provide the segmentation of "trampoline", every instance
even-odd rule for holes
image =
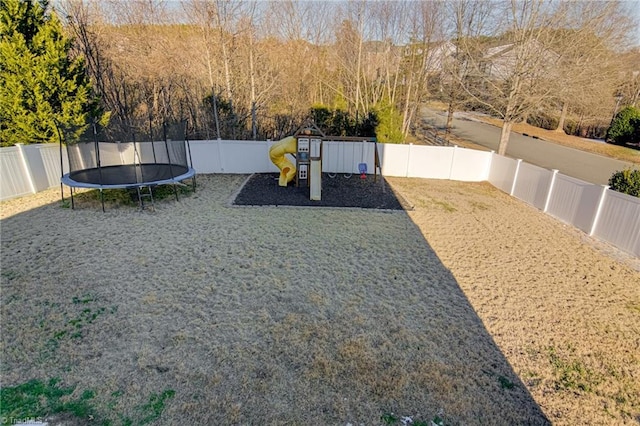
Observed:
[[[190,147],[186,134],[186,121],[170,125],[164,124],[162,129],[163,141],[136,141],[136,133],[131,131],[128,135],[108,137],[94,122],[89,128],[88,135],[79,138],[78,142],[71,142],[68,136],[64,137],[65,141],[69,171],[61,176],[61,195],[64,202],[63,184],[71,189],[71,207],[74,208],[74,188],[98,189],[101,195],[102,210],[105,211],[103,191],[107,189],[136,189],[140,208],[144,210],[144,199],[149,198],[153,206],[153,188],[158,185],[173,184],[176,201],[179,200],[176,185],[187,179],[192,179],[192,184],[195,191],[195,171],[192,166]],[[60,135],[60,152],[61,170],[63,165],[62,135]]]

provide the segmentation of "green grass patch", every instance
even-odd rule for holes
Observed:
[[[626,304],[626,308],[630,310],[635,313],[640,314],[640,303],[636,303],[630,302]]]
[[[486,204],[481,202],[471,201],[470,203],[474,210],[483,211],[485,211],[489,209],[489,206]]]
[[[87,327],[92,324],[102,315],[106,312],[115,313],[118,307],[112,307],[108,310],[105,306],[95,306],[96,298],[91,295],[84,295],[79,297],[73,297],[72,302],[75,312],[69,313],[65,313],[65,323],[59,328],[53,331],[53,340],[59,340],[68,337],[74,339],[82,338]]]
[[[11,281],[18,278],[20,275],[18,271],[11,270],[5,267],[5,269],[4,267],[0,273],[0,274],[3,278],[9,281]]]
[[[107,412],[103,413],[98,410],[99,402],[96,393],[92,390],[85,390],[76,398],[71,397],[75,390],[75,386],[64,387],[60,385],[61,379],[53,378],[46,381],[34,379],[20,385],[0,389],[0,416],[3,425],[9,425],[24,421],[33,420],[43,421],[54,416],[62,415],[73,424],[72,420],[76,420],[82,424],[90,424],[107,426],[112,425],[132,425],[140,426],[153,423],[161,417],[167,401],[175,396],[175,390],[167,389],[160,393],[152,393],[146,402],[133,408],[134,416],[126,416],[121,413],[113,412],[119,401],[126,395],[121,391],[112,392],[106,404]]]
[[[95,411],[90,402],[95,396],[95,392],[88,390],[83,392],[79,398],[75,399],[70,398],[76,387],[61,387],[59,378],[53,378],[46,382],[35,379],[14,387],[5,387],[0,390],[0,415],[4,425],[13,424],[24,419],[44,418],[54,414],[67,413],[79,419],[90,419],[95,415]]]
[[[161,415],[165,408],[165,402],[175,396],[175,390],[166,390],[159,394],[152,394],[149,399],[148,403],[144,404],[141,408],[142,415],[140,421],[139,425],[145,425],[150,423],[158,419]]]
[[[554,347],[548,347],[548,353],[549,359],[552,366],[555,378],[555,384],[557,389],[573,390],[582,391],[588,393],[594,392],[596,387],[601,381],[594,371],[587,367],[585,363],[579,359],[573,359],[569,356],[561,356]]]
[[[45,302],[45,305],[55,309],[57,311],[64,310],[62,313],[62,320],[57,319],[53,321],[42,319],[39,324],[40,328],[50,336],[46,342],[41,355],[42,359],[47,359],[57,350],[61,342],[67,339],[75,340],[82,339],[90,331],[93,324],[101,317],[106,314],[116,314],[118,307],[116,306],[107,307],[98,305],[97,299],[91,295],[87,294],[80,296],[74,296],[71,301],[72,302],[65,310],[60,304]]]
[[[384,424],[389,425],[393,425],[398,423],[399,422],[399,418],[392,413],[385,413],[381,416],[381,420]]]
[[[116,416],[119,420],[119,424],[123,426],[141,426],[153,423],[160,418],[165,408],[165,404],[167,400],[172,399],[175,395],[175,391],[171,389],[168,389],[159,394],[153,392],[149,397],[147,402],[134,408],[133,412],[136,413],[132,416],[125,416],[116,412]],[[112,401],[108,405],[111,411],[113,411],[113,407],[115,407],[116,399],[122,397],[123,393],[119,391],[112,393]]]
[[[507,378],[503,376],[500,375],[498,378],[498,382],[499,382],[502,389],[513,389],[515,386],[515,384]]]
[[[406,416],[400,417],[393,413],[387,412],[382,415],[380,419],[384,425],[397,425],[426,426],[443,426],[445,425],[444,421],[441,417],[437,415],[429,422],[422,420]]]
[[[159,200],[175,197],[174,186],[172,185],[160,185],[153,188],[153,193],[154,199]],[[181,184],[177,184],[175,187],[177,191],[179,197],[187,196],[195,192],[192,185]]]
[[[104,198],[105,205],[116,206],[138,206],[139,203],[137,190],[134,188],[129,189],[107,189],[102,191]],[[177,184],[174,190],[174,185],[162,185],[152,186],[152,190],[154,201],[158,201],[175,197],[176,190],[179,197],[187,196],[194,193],[193,185]],[[101,195],[99,190],[91,190],[75,194],[76,199],[82,201],[87,201],[92,203],[101,202]],[[147,193],[146,188],[143,193]]]
[[[124,206],[133,206],[137,205],[137,192],[133,189],[106,189],[102,191],[105,204]],[[76,195],[75,196],[76,200],[80,201],[101,202],[101,190],[89,190],[91,191],[82,192]]]
[[[510,379],[505,376],[496,373],[488,370],[487,370],[482,369],[483,373],[492,378],[497,380],[502,390],[503,389],[510,390],[516,387],[516,384],[510,380]]]
[[[446,201],[437,200],[435,199],[430,200],[436,205],[440,207],[445,211],[449,213],[457,211],[457,209],[451,204]]]

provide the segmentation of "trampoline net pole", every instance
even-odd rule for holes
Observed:
[[[141,157],[135,135],[135,131],[136,130],[132,129],[132,141],[134,152],[133,164],[135,172],[136,182],[139,183],[145,182],[144,174]]]
[[[96,118],[94,117],[92,121],[93,130],[93,134],[94,144],[96,152],[96,164],[99,174],[99,182],[101,186],[103,183],[100,154],[100,149],[97,134],[97,127]],[[104,211],[104,207],[103,205],[103,209]]]
[[[61,193],[61,201],[64,205],[64,192],[63,187],[62,178],[64,175],[63,159],[62,154],[62,136],[60,131],[59,124],[56,119],[54,122],[58,136],[59,142],[59,149],[60,165],[61,181],[60,185]]]
[[[193,168],[192,156],[191,153],[190,148],[190,144],[187,131],[188,126],[188,122],[189,121],[185,120],[185,143],[188,156],[188,161],[187,168]],[[196,185],[196,178],[195,173],[192,179],[192,188],[195,193]]]
[[[154,161],[154,163],[157,163],[156,153],[155,150],[155,144],[153,134],[153,127],[152,118],[150,114],[149,116],[149,136],[152,148],[152,152]]]

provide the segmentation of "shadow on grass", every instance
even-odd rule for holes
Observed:
[[[550,423],[502,354],[457,283],[409,217],[402,211],[319,209],[228,209],[227,201],[247,177],[218,175],[199,177],[198,194],[144,217],[132,210],[72,212],[51,204],[3,220],[1,338],[3,387],[59,377],[65,388],[73,386],[80,395],[91,391],[91,410],[95,423],[121,424],[162,391],[170,388],[172,397],[164,401],[159,424],[386,424],[392,414],[426,422],[438,417],[446,424],[546,424]],[[59,333],[82,324],[81,334]]]

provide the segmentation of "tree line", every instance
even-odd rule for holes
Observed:
[[[285,0],[269,2],[234,0],[130,1],[125,3],[113,0],[61,0],[53,7],[42,0],[2,0],[2,48],[7,57],[25,57],[12,38],[5,43],[5,22],[12,19],[5,9],[27,4],[45,9],[48,23],[55,20],[68,38],[68,64],[54,64],[61,69],[83,70],[88,83],[73,74],[68,78],[88,90],[86,94],[64,96],[84,102],[82,120],[95,115],[123,129],[136,128],[152,134],[165,121],[188,119],[191,138],[278,139],[290,134],[311,117],[332,134],[362,134],[374,132],[380,141],[405,142],[420,119],[420,108],[431,99],[446,103],[450,114],[459,109],[475,109],[504,119],[501,150],[506,150],[510,128],[516,122],[524,120],[573,133],[604,131],[619,97],[621,106],[637,104],[639,95],[639,54],[630,41],[634,26],[625,2],[585,2],[526,0],[479,1],[457,0],[446,2],[405,0],[385,1],[319,1]],[[0,124],[3,145],[17,104],[16,90],[3,90]],[[1,78],[20,80],[15,77],[24,65],[11,68],[0,65]],[[37,140],[53,137],[50,131]],[[61,108],[54,101],[51,109]]]

